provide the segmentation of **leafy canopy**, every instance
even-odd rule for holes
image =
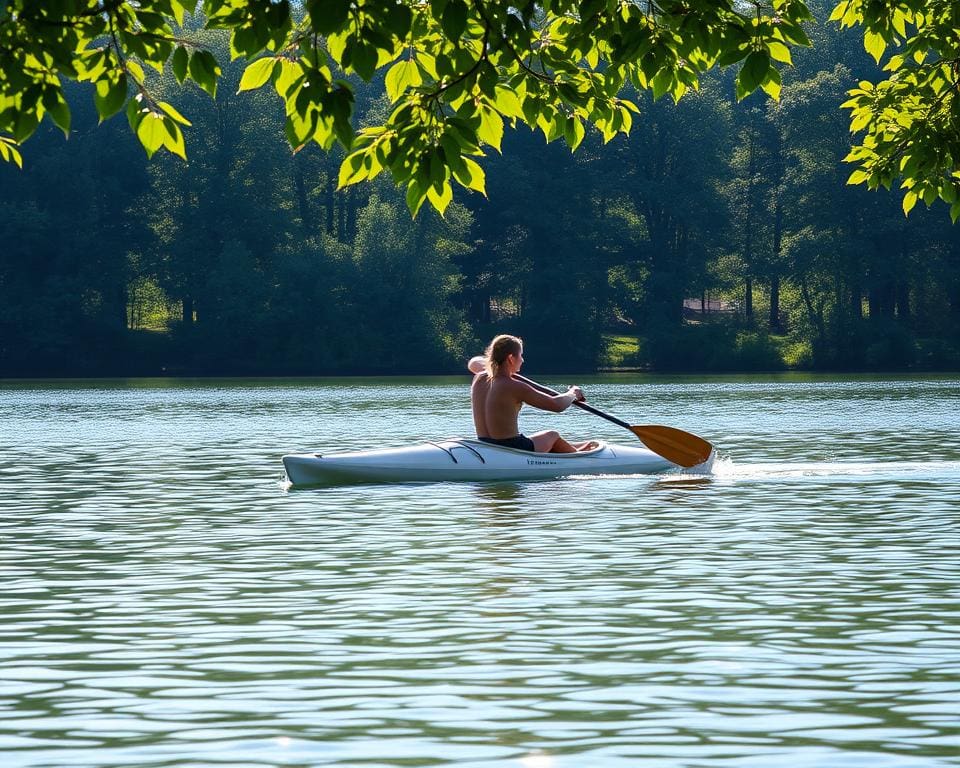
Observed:
[[[221,65],[184,27],[185,14],[201,14],[207,28],[230,30],[231,57],[249,60],[238,90],[272,87],[284,104],[287,139],[295,152],[312,141],[327,149],[338,143],[348,151],[338,178],[342,187],[372,178],[386,169],[406,191],[407,204],[414,215],[426,200],[442,213],[453,197],[453,183],[483,193],[486,179],[478,161],[490,148],[500,151],[505,124],[526,123],[551,141],[562,138],[575,150],[590,124],[608,140],[630,129],[638,107],[623,95],[629,85],[678,99],[709,69],[740,63],[736,95],[742,99],[759,88],[775,99],[782,89],[779,66],[791,64],[791,47],[810,45],[801,24],[812,17],[802,0],[746,3],[732,0],[309,0],[202,0],[62,0],[0,0],[0,157],[22,164],[19,148],[47,115],[68,134],[71,114],[63,92],[63,79],[89,82],[101,121],[123,110],[148,156],[161,149],[186,157],[183,129],[191,124],[174,106],[158,97],[145,68],[171,72],[180,84],[188,80],[215,96]],[[889,80],[876,86],[866,83],[851,94],[852,128],[867,134],[849,158],[860,166],[850,181],[889,185],[900,174],[910,200],[957,202],[957,11],[955,2],[847,0],[833,14],[843,24],[864,26],[866,47],[879,58],[888,46],[903,45],[904,54],[889,58]],[[354,130],[354,89],[347,75],[369,81],[382,72],[392,111],[383,123]]]
[[[889,75],[878,84],[865,80],[848,93],[851,97],[843,106],[851,110],[851,131],[865,133],[861,143],[854,147],[846,159],[858,165],[848,183],[867,183],[870,190],[882,185],[889,189],[897,178],[901,179],[904,213],[909,213],[919,199],[930,205],[939,198],[949,204],[952,221],[960,219],[960,4],[955,0],[900,0],[880,3],[870,0],[844,0],[836,6],[830,18],[845,27],[863,26],[865,48]]]

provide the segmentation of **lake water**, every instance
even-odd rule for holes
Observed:
[[[607,378],[582,380],[592,403],[632,423],[665,423],[702,434],[720,449],[714,477],[693,479],[678,475],[567,479],[525,484],[434,484],[292,490],[285,486],[280,458],[284,452],[396,445],[469,433],[468,379],[0,382],[0,764],[5,768],[80,766],[456,766],[460,768],[727,767],[911,768],[960,765],[960,377]],[[573,409],[562,415],[523,413],[525,431],[556,426],[566,436],[633,443],[631,433]]]

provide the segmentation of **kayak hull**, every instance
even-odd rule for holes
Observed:
[[[536,453],[493,445],[476,440],[463,438],[421,444],[413,446],[326,455],[312,453],[292,454],[282,457],[289,483],[296,486],[371,483],[472,481],[521,481],[546,479],[576,475],[656,474],[680,469],[676,465],[643,447],[624,446],[601,442],[595,450],[570,454]],[[709,461],[697,470],[709,472]]]

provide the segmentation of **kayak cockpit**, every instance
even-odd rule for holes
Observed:
[[[602,441],[595,441],[596,445],[593,449],[571,453],[552,453],[536,452],[488,443],[478,439],[466,438],[451,438],[443,441],[427,443],[435,446],[449,454],[455,463],[458,463],[452,451],[458,447],[465,448],[471,451],[480,459],[481,463],[486,463],[483,453],[484,448],[511,453],[523,457],[535,456],[553,458],[584,458],[598,455],[608,448],[608,444]]]

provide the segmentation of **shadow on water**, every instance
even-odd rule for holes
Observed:
[[[520,522],[529,516],[530,510],[523,504],[527,489],[523,483],[515,482],[501,482],[503,483],[477,484],[473,487],[473,494],[478,508],[485,512],[493,513],[490,522],[497,524],[510,524],[516,522]]]
[[[650,490],[655,491],[687,491],[704,490],[716,484],[714,476],[698,476],[694,477],[674,476],[668,477],[662,477],[651,484]]]

